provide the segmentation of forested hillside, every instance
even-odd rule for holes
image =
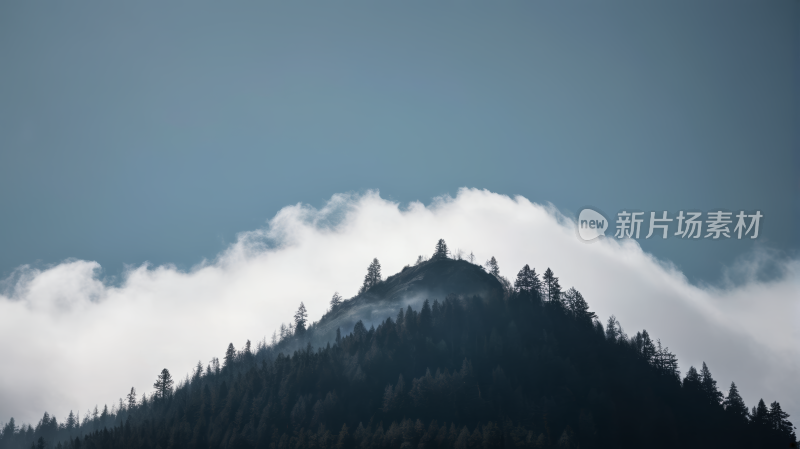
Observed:
[[[13,421],[3,428],[0,448],[447,448],[763,448],[796,447],[795,430],[777,401],[768,406],[762,401],[748,410],[732,383],[723,396],[705,363],[699,371],[691,366],[682,377],[675,356],[644,330],[628,337],[613,316],[602,326],[576,289],[563,291],[555,274],[548,268],[542,277],[525,265],[512,285],[500,276],[494,258],[483,268],[467,261],[449,259],[442,240],[434,255],[383,281],[377,260],[373,261],[360,295],[347,301],[335,296],[329,313],[318,322],[307,325],[303,307],[299,310],[292,330],[287,327],[274,341],[238,351],[230,344],[222,363],[199,364],[193,375],[175,388],[168,369],[158,373],[154,394],[138,398],[133,390],[126,401],[78,421],[74,414],[61,424],[46,414],[37,426],[17,429]],[[408,295],[418,297],[421,292],[444,295],[449,290],[456,294],[420,299],[418,307],[395,308],[391,317],[378,320],[375,311]],[[375,325],[358,320],[353,327],[334,327],[364,313],[369,303],[382,304],[368,315]]]

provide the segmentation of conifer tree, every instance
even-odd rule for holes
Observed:
[[[431,259],[444,259],[448,258],[449,251],[445,242],[444,239],[439,239],[436,245],[435,251]]]
[[[304,331],[307,321],[307,310],[302,301],[300,305],[294,316],[295,326],[295,332]]]
[[[65,423],[65,427],[67,430],[71,430],[75,428],[76,426],[76,421],[75,416],[72,410],[71,409]]]
[[[744,420],[748,419],[749,415],[749,411],[739,393],[735,383],[732,381],[728,394],[723,403],[725,410],[729,413]]]
[[[232,343],[229,343],[229,345],[226,351],[223,364],[223,367],[231,367],[235,361],[236,357],[236,351]]]
[[[722,401],[723,395],[717,388],[717,382],[713,378],[705,362],[703,363],[700,375],[700,388],[708,403],[715,405],[719,405]]]
[[[377,258],[374,258],[371,264],[369,265],[367,274],[365,276],[364,282],[362,286],[359,291],[359,294],[362,294],[368,291],[369,289],[378,284],[382,281],[381,268],[380,264]]]
[[[660,339],[658,339],[656,352],[653,364],[656,368],[667,374],[674,376],[679,376],[678,365],[676,356],[669,351],[668,347],[662,347]],[[695,375],[698,373],[694,370]]]
[[[342,297],[340,296],[338,292],[335,292],[330,302],[331,310],[335,309],[340,305],[342,301]]]
[[[770,406],[768,413],[768,421],[771,428],[787,435],[793,433],[793,425],[788,420],[789,415],[783,411],[780,405],[776,400]]]
[[[500,275],[500,272],[499,265],[497,261],[493,255],[486,263],[487,267],[487,271],[491,274],[497,277],[501,276]]]
[[[612,341],[617,341],[618,337],[620,337],[620,331],[618,327],[618,323],[616,317],[613,315],[611,315],[608,320],[606,326],[606,339]]]
[[[545,296],[547,301],[560,301],[561,288],[558,281],[558,278],[554,276],[553,271],[548,267],[544,274],[542,279]]]
[[[574,316],[579,319],[583,320],[587,319],[591,321],[596,318],[596,314],[589,311],[589,306],[582,294],[573,287],[571,287],[563,296],[564,304],[567,310]]]
[[[196,383],[199,382],[202,377],[203,373],[203,367],[202,363],[199,359],[195,367],[192,378],[192,383]]]
[[[173,389],[174,382],[170,373],[165,367],[158,376],[156,382],[152,385],[156,390],[156,395],[161,399],[165,399],[171,396]]]
[[[540,289],[541,284],[535,271],[535,269],[530,269],[529,265],[526,264],[520,271],[518,274],[514,284],[514,289],[518,292],[522,292],[530,294],[538,293]]]
[[[421,309],[418,317],[419,321],[419,327],[424,331],[429,330],[432,324],[431,311],[430,303],[428,299],[426,299],[423,304],[422,309]]]
[[[4,426],[2,430],[2,434],[3,440],[10,440],[19,428],[15,425],[15,421],[13,417],[11,417],[8,423]]]
[[[650,338],[648,332],[644,329],[641,334],[641,348],[640,352],[642,356],[647,362],[651,363],[656,353],[656,348],[654,344]]]
[[[134,387],[132,387],[130,391],[127,395],[128,405],[128,410],[133,410],[136,404],[136,391]]]
[[[700,374],[697,371],[694,366],[690,366],[690,367],[683,381],[683,388],[688,391],[692,391],[692,392],[700,390],[701,378]]]
[[[769,426],[769,412],[762,398],[759,401],[757,405],[753,407],[751,415],[751,421],[758,427],[765,427]]]

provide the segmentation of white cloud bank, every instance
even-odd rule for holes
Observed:
[[[36,423],[46,409],[61,421],[71,409],[82,413],[98,404],[112,404],[134,386],[138,392],[149,392],[158,372],[166,366],[180,379],[198,361],[221,355],[230,341],[239,349],[248,338],[254,341],[270,335],[283,322],[288,322],[301,300],[305,302],[312,320],[319,319],[336,289],[346,297],[354,295],[373,256],[380,259],[384,275],[395,273],[422,253],[429,256],[437,239],[445,238],[450,248],[474,252],[479,262],[497,256],[503,274],[511,279],[526,262],[539,271],[551,266],[565,288],[574,285],[603,319],[614,313],[629,333],[645,328],[678,355],[682,371],[706,361],[724,393],[733,379],[750,407],[761,397],[768,401],[778,400],[796,420],[800,418],[800,262],[784,263],[782,276],[771,282],[748,281],[736,287],[723,288],[691,286],[679,271],[643,252],[635,242],[619,242],[609,239],[590,244],[579,241],[572,222],[551,208],[481,190],[461,189],[455,198],[438,198],[429,207],[416,202],[404,208],[373,193],[358,196],[335,195],[321,211],[302,205],[284,207],[263,230],[245,233],[216,260],[182,272],[170,266],[129,268],[118,287],[102,283],[98,263],[74,259],[40,271],[23,267],[6,280],[0,303],[0,421]]]

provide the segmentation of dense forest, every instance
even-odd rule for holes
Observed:
[[[239,351],[230,343],[222,360],[201,364],[177,386],[167,368],[157,373],[153,393],[139,397],[133,389],[117,404],[79,416],[71,414],[61,423],[46,413],[36,426],[17,427],[13,419],[1,429],[0,449],[57,448],[625,448],[766,448],[797,447],[795,429],[777,401],[768,405],[762,400],[749,410],[733,382],[723,395],[706,364],[680,373],[676,356],[644,330],[628,337],[613,315],[602,325],[577,289],[563,290],[549,267],[541,276],[526,264],[512,283],[501,276],[494,257],[483,266],[450,254],[442,240],[430,259],[422,257],[393,277],[382,279],[378,259],[371,263],[359,296],[346,300],[335,294],[329,311],[319,322],[309,323],[302,303],[291,326],[283,326],[280,334],[251,348],[250,341]],[[436,283],[470,284],[473,296],[453,287],[454,294],[421,300],[418,308],[407,305],[379,320],[374,315],[345,328],[335,326],[354,318],[356,307],[398,292],[411,292],[424,281],[428,293]]]

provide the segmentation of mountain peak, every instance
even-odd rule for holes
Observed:
[[[338,327],[344,333],[349,332],[359,319],[368,327],[372,324],[377,325],[387,318],[395,316],[400,308],[404,308],[410,305],[417,310],[426,299],[432,302],[437,299],[441,301],[448,295],[463,297],[478,296],[487,301],[503,297],[503,287],[496,277],[486,272],[479,266],[463,260],[442,258],[425,261],[413,266],[406,266],[402,270],[366,291],[346,301],[328,313],[315,325],[315,334],[316,338],[331,339]]]

